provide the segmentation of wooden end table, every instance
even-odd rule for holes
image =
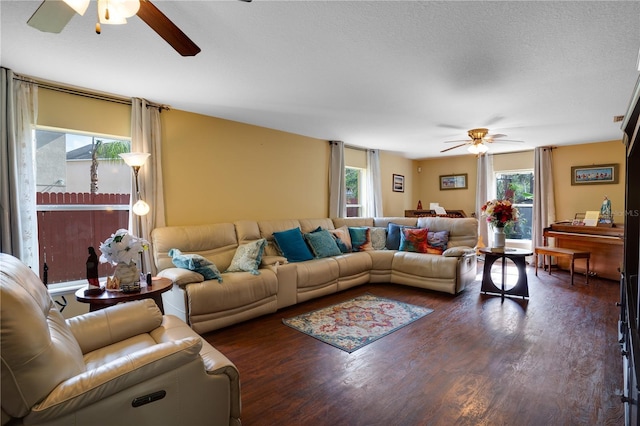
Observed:
[[[89,303],[90,313],[118,303],[149,298],[153,299],[164,315],[164,310],[161,294],[171,289],[173,282],[169,278],[153,277],[151,286],[142,287],[140,292],[132,293],[124,293],[119,290],[115,291],[107,290],[98,295],[84,295],[85,287],[78,289],[75,293],[76,300],[83,303]]]
[[[513,296],[525,298],[529,297],[525,258],[534,254],[531,250],[520,249],[516,248],[508,248],[497,250],[490,248],[482,248],[478,251],[485,255],[482,283],[481,292],[501,295],[503,302],[505,296]],[[506,259],[512,260],[518,271],[518,279],[515,286],[509,290],[505,290],[506,272]],[[493,265],[498,259],[502,259],[502,281],[500,286],[495,284],[491,276],[491,269]]]

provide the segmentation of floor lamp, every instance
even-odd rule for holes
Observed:
[[[150,155],[149,153],[144,153],[132,152],[130,153],[122,153],[118,155],[124,160],[126,164],[132,168],[134,174],[135,182],[136,201],[132,208],[132,212],[137,216],[137,221],[139,233],[142,234],[142,226],[141,217],[149,213],[150,207],[140,196],[139,183],[138,176],[140,168],[146,161]],[[144,274],[144,265],[143,254],[141,255],[140,271]]]

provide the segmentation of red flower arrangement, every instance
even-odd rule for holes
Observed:
[[[519,216],[519,212],[517,208],[513,206],[509,200],[492,200],[486,202],[481,208],[482,214],[487,217],[487,222],[495,227],[502,228],[509,224],[517,221]]]

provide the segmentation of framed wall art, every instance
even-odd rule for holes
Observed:
[[[611,184],[615,184],[618,183],[618,172],[619,164],[601,164],[603,165],[579,166],[575,166],[571,167],[571,185]]]
[[[392,188],[394,192],[404,192],[405,183],[404,180],[404,175],[394,174],[393,173],[393,177]]]
[[[440,175],[440,190],[461,189],[467,189],[468,185],[467,180],[467,174],[445,175]]]

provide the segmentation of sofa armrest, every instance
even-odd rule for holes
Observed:
[[[171,279],[175,285],[176,284],[183,288],[188,284],[193,283],[199,283],[205,281],[203,275],[194,271],[182,268],[168,268],[159,272],[157,276]]]
[[[131,353],[64,381],[57,386],[47,397],[33,408],[30,419],[37,422],[36,418],[49,419],[66,415],[117,393],[122,392],[135,385],[154,378],[162,374],[176,369],[188,363],[198,359],[202,343],[200,339],[195,336],[175,341],[162,343]]]
[[[468,255],[475,255],[476,253],[475,249],[472,248],[467,246],[455,246],[457,247],[453,247],[449,248],[443,252],[443,256],[448,257],[462,257]]]
[[[96,311],[70,318],[66,320],[81,349],[83,354],[109,345],[143,333],[147,333],[160,326],[163,314],[151,298],[119,304]]]
[[[232,417],[239,418],[241,409],[240,402],[240,382],[239,373],[235,365],[223,354],[203,339],[200,355],[203,360],[205,369],[209,375],[215,375],[220,374],[228,376],[230,383],[230,391],[231,395],[230,408]],[[164,342],[192,337],[202,338],[195,332],[184,322],[178,318],[172,315],[165,315],[161,326],[149,333],[156,342]]]

